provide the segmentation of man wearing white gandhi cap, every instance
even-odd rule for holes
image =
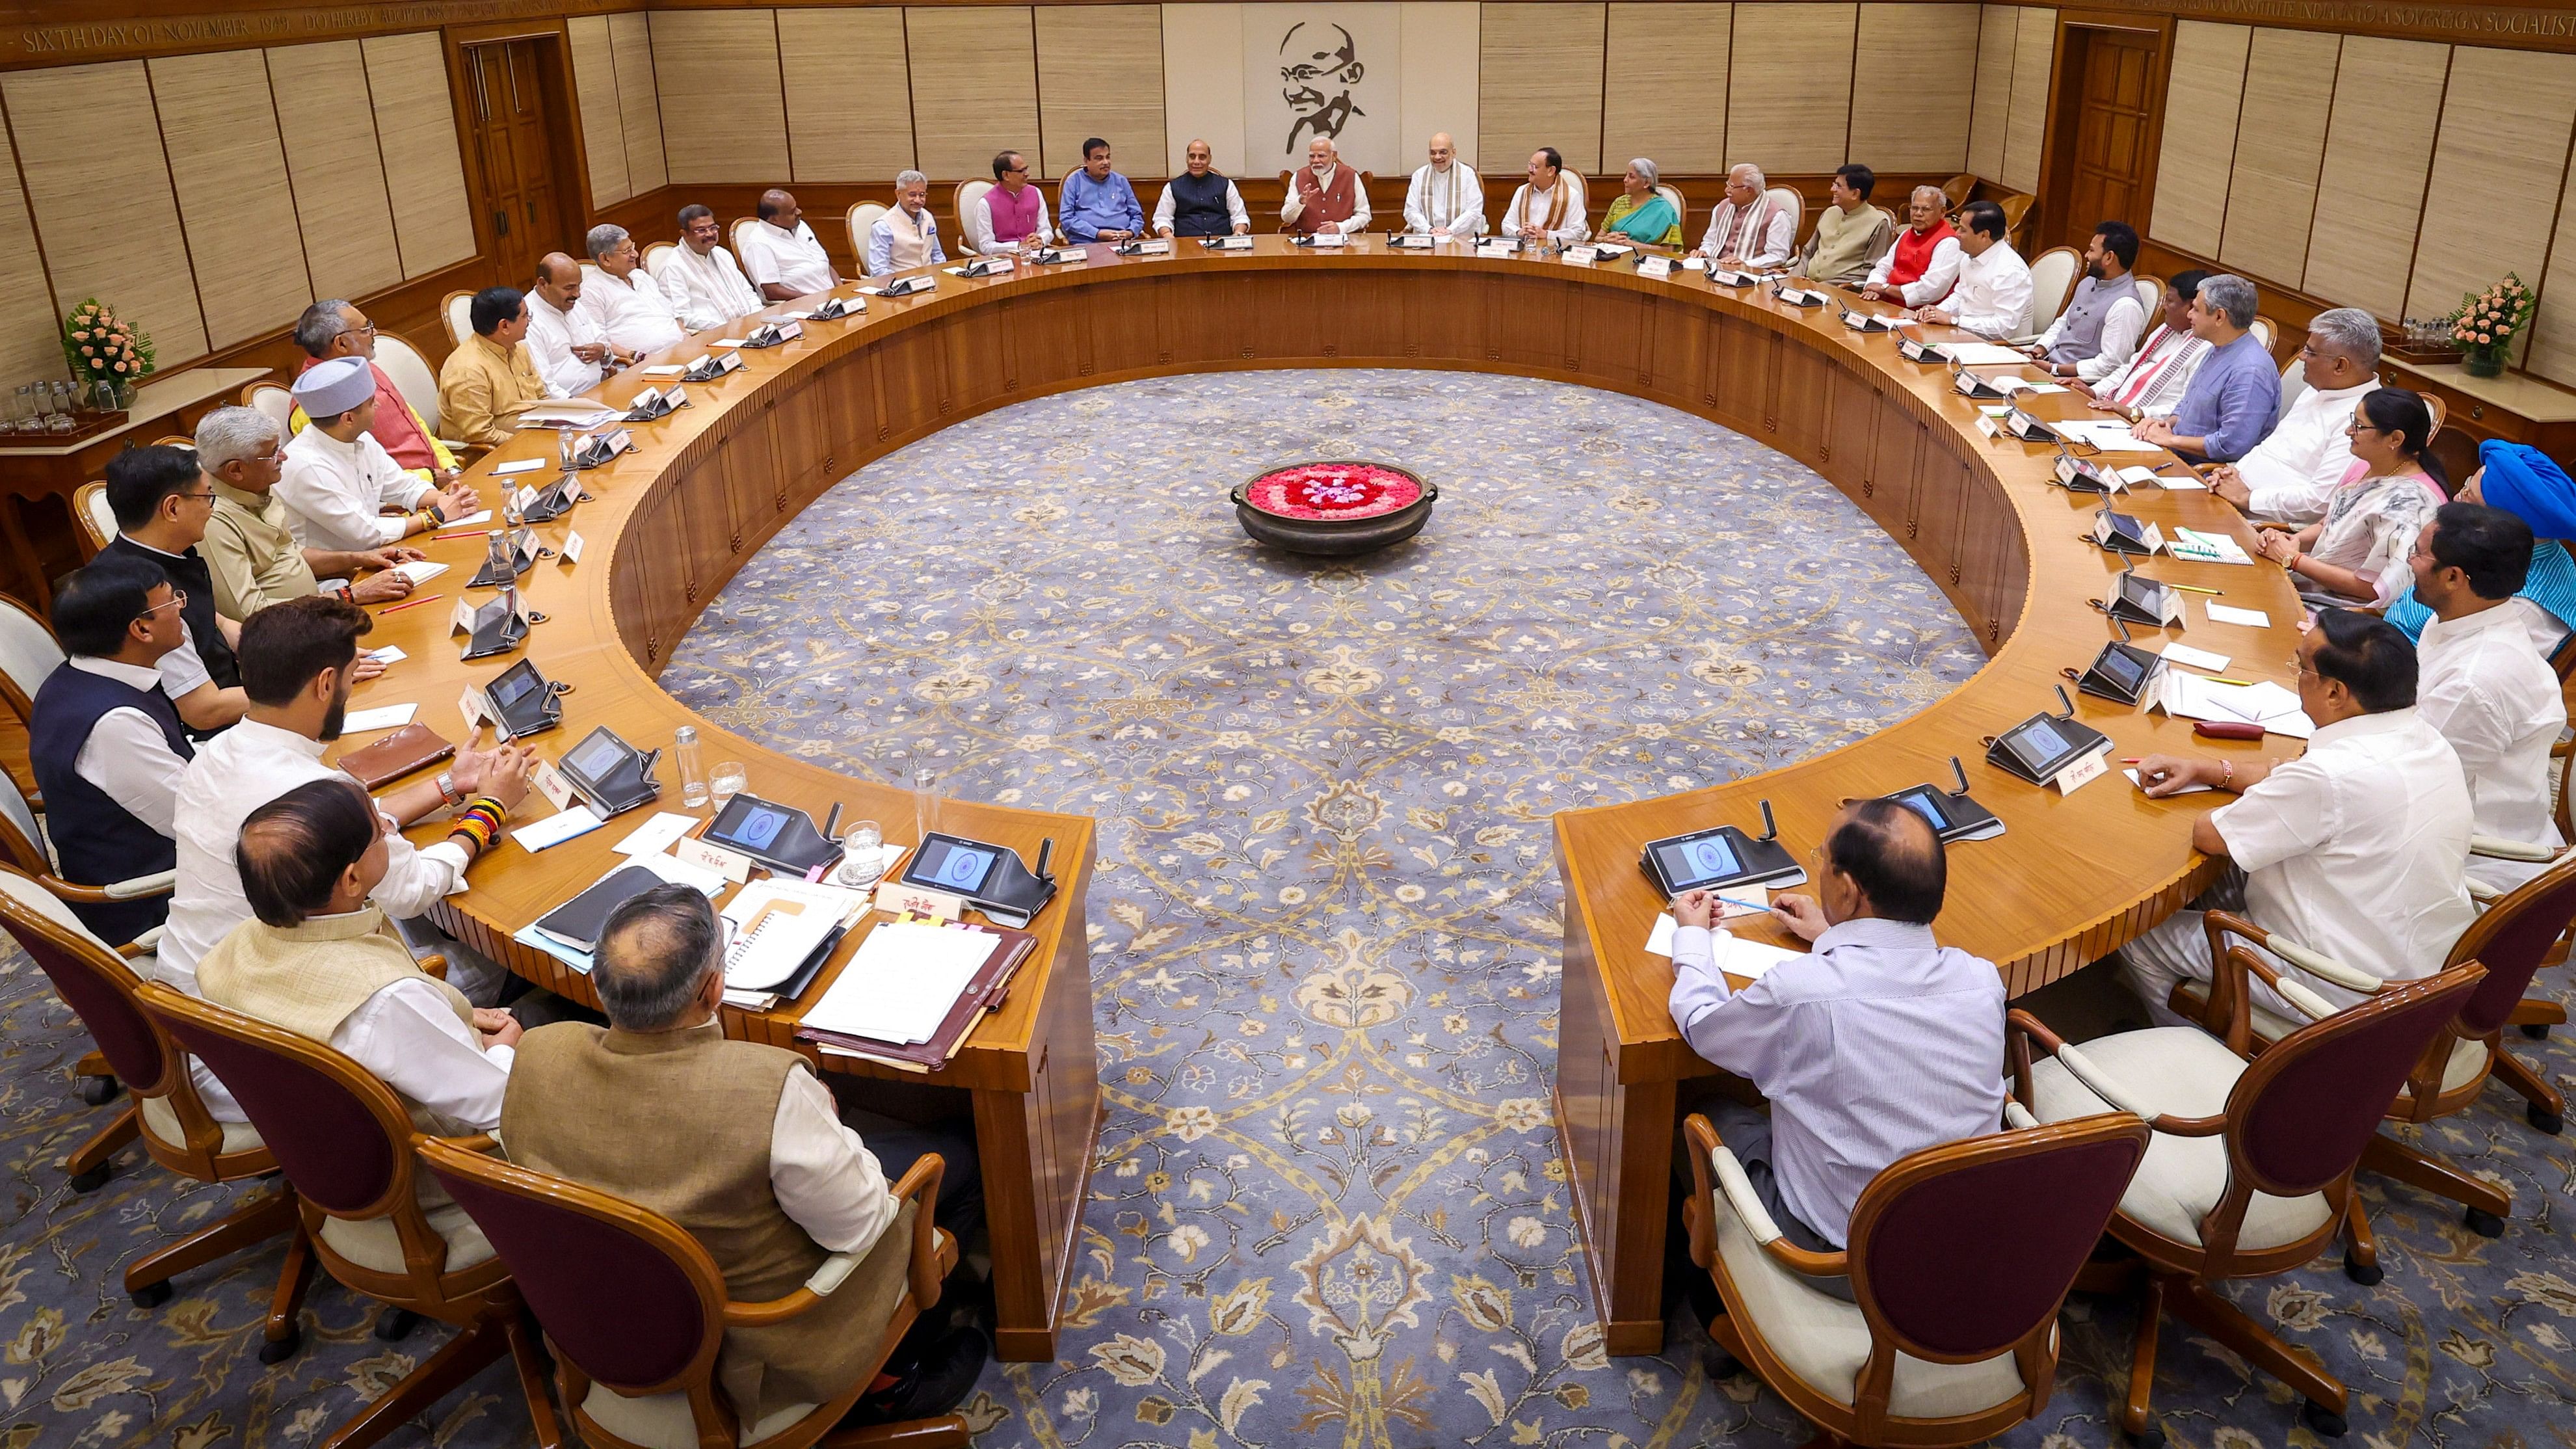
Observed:
[[[342,357],[315,364],[295,380],[292,396],[312,422],[287,445],[281,478],[274,491],[287,510],[290,529],[303,547],[347,551],[372,551],[481,507],[473,488],[459,478],[442,491],[401,468],[369,432],[376,409],[376,386],[364,358]],[[385,516],[387,508],[402,510],[397,516]]]

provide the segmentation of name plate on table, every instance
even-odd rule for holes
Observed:
[[[809,320],[834,321],[864,313],[866,304],[864,298],[847,298],[835,295],[827,298],[822,304],[808,314]]]
[[[1481,240],[1476,244],[1476,254],[1480,256],[1511,256],[1517,254],[1523,247],[1519,238],[1498,237]]]
[[[1172,250],[1172,243],[1166,239],[1134,239],[1119,244],[1113,248],[1115,254],[1125,256],[1145,256],[1168,255]]]
[[[1672,259],[1660,256],[1642,257],[1638,262],[1636,268],[1638,275],[1652,279],[1670,279],[1674,274],[1674,264]]]
[[[1563,254],[1563,260],[1570,263],[1592,263],[1600,258],[1601,252],[1597,247],[1586,245],[1577,245],[1566,250]]]
[[[2124,478],[2087,461],[2062,453],[2054,466],[2054,474],[2059,484],[2070,491],[2097,494],[2112,494],[2126,491],[2128,484]]]
[[[1302,246],[1319,247],[1343,247],[1348,239],[1340,232],[1317,232],[1297,239],[1294,244]]]
[[[573,469],[590,469],[602,466],[634,446],[630,434],[623,428],[613,428],[587,434],[572,450],[570,462]]]
[[[2008,411],[2001,422],[2004,429],[2017,439],[2027,442],[2052,443],[2061,441],[2058,433],[2047,424],[2016,406]]]
[[[1804,308],[1820,308],[1827,305],[1828,299],[1823,293],[1782,286],[1774,289],[1775,298],[1783,303]]]
[[[1713,284],[1733,288],[1748,288],[1756,285],[1758,279],[1752,274],[1743,272],[1723,270],[1712,266],[1707,273],[1708,280]]]
[[[1896,330],[1896,321],[1882,314],[1864,313],[1847,307],[1842,314],[1842,321],[1847,328],[1866,333],[1881,333]]]
[[[1015,259],[1010,257],[986,257],[973,260],[958,268],[954,269],[957,275],[972,279],[1008,274],[1014,271],[1016,266]]]
[[[900,298],[933,291],[936,286],[936,278],[931,276],[914,276],[890,282],[881,290],[881,294],[890,298]]]
[[[738,353],[728,352],[709,352],[688,365],[681,374],[686,381],[706,383],[717,380],[742,368],[744,364]]]
[[[699,839],[684,837],[673,843],[670,852],[677,860],[721,875],[728,881],[739,884],[747,881],[753,864],[749,859],[735,852]]]
[[[1053,265],[1087,264],[1089,257],[1087,251],[1078,248],[1053,247],[1040,249],[1031,255],[1031,261],[1036,264]]]
[[[625,415],[626,420],[632,422],[649,422],[668,416],[680,407],[689,405],[684,388],[675,384],[666,392],[649,386],[631,400]]]
[[[1973,398],[2005,398],[2011,395],[2007,390],[1997,385],[1995,380],[1953,364],[1953,390],[1961,395]]]
[[[1919,363],[1945,363],[1950,359],[1939,345],[1904,336],[1898,343],[1899,354],[1907,360]]]
[[[1633,246],[1608,242],[1593,243],[1592,250],[1600,260],[1615,260],[1628,255],[1637,249]]]
[[[1438,244],[1435,238],[1427,234],[1404,233],[1390,237],[1390,246],[1396,249],[1413,250],[1431,250]]]
[[[1205,250],[1230,252],[1247,252],[1254,249],[1254,239],[1249,236],[1227,236],[1201,239],[1201,245]]]
[[[802,323],[791,320],[764,323],[751,331],[740,346],[750,349],[763,349],[779,346],[803,336]]]

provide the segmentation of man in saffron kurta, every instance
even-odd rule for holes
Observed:
[[[1308,143],[1308,165],[1292,175],[1281,213],[1284,229],[1302,236],[1325,232],[1347,235],[1365,230],[1370,219],[1368,202],[1357,173],[1340,164],[1335,143],[1328,137],[1317,136]]]
[[[372,431],[380,445],[401,467],[437,487],[444,487],[458,472],[455,458],[445,443],[431,434],[425,423],[374,359],[377,330],[361,311],[343,299],[324,299],[309,306],[298,320],[293,336],[306,355],[298,374],[334,357],[354,356],[366,359],[377,387],[378,411]],[[288,433],[300,432],[309,421],[298,407],[290,417]]]
[[[1896,302],[1909,307],[1931,304],[1951,293],[1965,255],[1944,212],[1946,198],[1937,186],[1918,186],[1909,198],[1909,226],[1898,233],[1894,245],[1874,263],[1862,294],[1869,299]]]

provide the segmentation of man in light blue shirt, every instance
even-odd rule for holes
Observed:
[[[2253,283],[2229,273],[2205,278],[2188,311],[2193,334],[2209,343],[2211,350],[2194,375],[2171,418],[2152,418],[2132,429],[2139,439],[2169,448],[2192,461],[2233,462],[2245,456],[2271,432],[2279,402],[2279,375],[2268,349],[2250,330],[2259,300]]]
[[[2005,990],[1993,964],[1936,942],[1930,924],[1940,911],[1947,882],[1943,847],[1925,818],[1905,805],[1878,798],[1845,806],[1810,865],[1820,898],[1785,893],[1773,902],[1773,918],[1813,946],[1808,956],[1776,965],[1737,992],[1721,973],[1730,936],[1709,928],[1717,902],[1709,891],[1688,891],[1674,902],[1672,1017],[1696,1053],[1749,1080],[1772,1106],[1770,1116],[1731,1102],[1719,1102],[1710,1117],[1784,1236],[1797,1247],[1828,1254],[1845,1248],[1853,1208],[1873,1176],[1899,1158],[1922,1149],[1999,1130],[2004,1102]],[[1850,1298],[1845,1280],[1809,1280],[1819,1289]]]
[[[927,208],[928,181],[923,172],[907,169],[897,176],[897,204],[872,225],[863,268],[872,277],[945,262],[947,258],[938,234],[936,219]]]
[[[1064,178],[1060,188],[1058,220],[1063,234],[1073,243],[1118,242],[1141,236],[1145,227],[1145,214],[1127,177],[1112,170],[1109,142],[1095,136],[1083,142],[1084,168]]]

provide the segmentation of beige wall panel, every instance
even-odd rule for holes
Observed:
[[[645,13],[633,12],[609,16],[610,42],[616,71],[619,107],[623,120],[630,194],[639,194],[668,184],[649,21]]]
[[[1930,1],[1926,3],[1864,3],[1859,6],[1857,84],[1852,97],[1849,158],[1879,170],[1955,173],[1966,169],[1974,93],[1968,85],[1920,87],[1902,84],[1890,64],[1900,56],[1907,72],[1964,78],[1976,74],[1980,51],[1981,7]],[[1902,199],[1877,196],[1873,202],[1900,211]]]
[[[265,53],[312,285],[319,294],[356,299],[401,282],[402,269],[359,43],[353,40],[270,49]]]
[[[892,7],[779,10],[776,17],[795,181],[804,182],[886,182],[915,163],[902,11]]]
[[[576,16],[567,21],[579,119],[587,167],[590,194],[593,207],[605,207],[634,194],[628,178],[624,128],[608,19],[596,16]]]
[[[1047,176],[1057,177],[1081,167],[1081,142],[1095,136],[1108,140],[1119,169],[1132,177],[1162,176],[1180,167],[1178,154],[1167,159],[1163,97],[1164,55],[1160,5],[1044,5],[1034,8],[1041,144]],[[989,166],[970,174],[989,176]]]
[[[2537,319],[2524,352],[2523,365],[2535,374],[2576,386],[2576,169],[2571,171],[2564,184],[2557,215],[2557,237],[2546,269],[2537,286],[2542,300]]]
[[[1243,6],[1230,3],[1187,3],[1162,6],[1161,26],[1167,58],[1162,77],[1167,161],[1183,159],[1189,141],[1201,138],[1209,143],[1214,169],[1231,176],[1243,171],[1245,151],[1244,87],[1240,76],[1219,64],[1197,64],[1197,58],[1243,54]]]
[[[1729,165],[1727,108],[1732,6],[1724,3],[1613,3],[1608,6],[1602,148],[1606,167],[1622,167],[1632,156],[1652,159],[1667,173],[1721,172]]]
[[[53,305],[23,191],[16,185],[0,185],[0,379],[7,379],[8,389],[37,379],[52,380],[66,377],[58,333],[59,317]],[[15,152],[5,128],[0,128],[0,178],[14,179],[18,173]]]
[[[476,255],[476,241],[468,203],[443,43],[435,31],[410,34],[370,38],[363,43],[369,84],[401,261],[406,278],[419,277]]]
[[[2011,95],[1999,181],[2022,192],[2037,192],[2053,70],[2057,11],[2032,7],[2021,12],[2016,41]]]
[[[2406,306],[2407,315],[2432,316],[2455,309],[2464,293],[2482,288],[2510,269],[2531,283],[2541,276],[2549,249],[2555,208],[2529,202],[2529,198],[2558,196],[2576,116],[2576,55],[2461,47],[2452,51],[2452,80],[2447,89]]]
[[[2340,37],[2330,33],[2263,28],[2253,32],[2249,51],[2220,257],[2230,270],[2266,281],[2295,283],[2305,275],[2307,243],[2314,219],[2317,181],[2336,81]]]
[[[666,10],[651,12],[651,44],[663,123],[662,134],[668,178],[672,183],[760,183],[789,177],[790,167],[774,11],[764,10]]]
[[[2440,44],[2349,36],[2343,39],[2305,266],[2304,289],[2319,297],[2365,308],[2386,320],[2401,319],[2448,66],[2449,48]]]
[[[1529,155],[1542,146],[1556,145],[1567,164],[1591,176],[1601,171],[1604,3],[1547,3],[1502,3],[1485,5],[1481,18],[1479,100],[1481,170],[1500,177],[1522,172]],[[1681,106],[1686,98],[1672,97],[1669,104]]]
[[[294,212],[264,64],[257,50],[244,50],[155,59],[149,63],[152,91],[211,347],[221,347],[291,323],[312,298],[299,237],[282,221]]]
[[[132,61],[14,73],[5,78],[5,98],[33,216],[50,265],[56,316],[94,295],[152,336],[161,368],[192,360],[208,350],[189,258],[177,243],[180,225],[144,63]],[[59,375],[60,363],[43,371]]]
[[[1770,173],[1809,173],[1833,170],[1846,160],[1857,8],[1853,3],[1749,3],[1736,6],[1725,138],[1729,162],[1750,162]]]
[[[1407,174],[1427,161],[1427,144],[1432,133],[1449,132],[1460,160],[1481,170],[1478,133],[1482,5],[1475,0],[1402,0],[1402,50],[1407,59],[1400,76],[1400,146]],[[1175,55],[1184,53],[1168,37],[1167,46]]]
[[[2209,258],[2217,255],[2223,230],[2229,176],[2233,165],[2239,108],[2251,33],[2248,27],[2185,21],[2178,25],[2173,49],[2149,234],[2157,241]]]
[[[1987,4],[1979,7],[1979,36],[1971,98],[1971,126],[1966,168],[1974,174],[2001,180],[2012,93],[2012,71],[2021,10],[2014,6]]]
[[[1033,20],[1029,6],[969,7],[908,7],[904,11],[912,73],[913,123],[918,167],[937,181],[990,176],[991,156],[1006,147],[1031,148],[1039,130]]]

